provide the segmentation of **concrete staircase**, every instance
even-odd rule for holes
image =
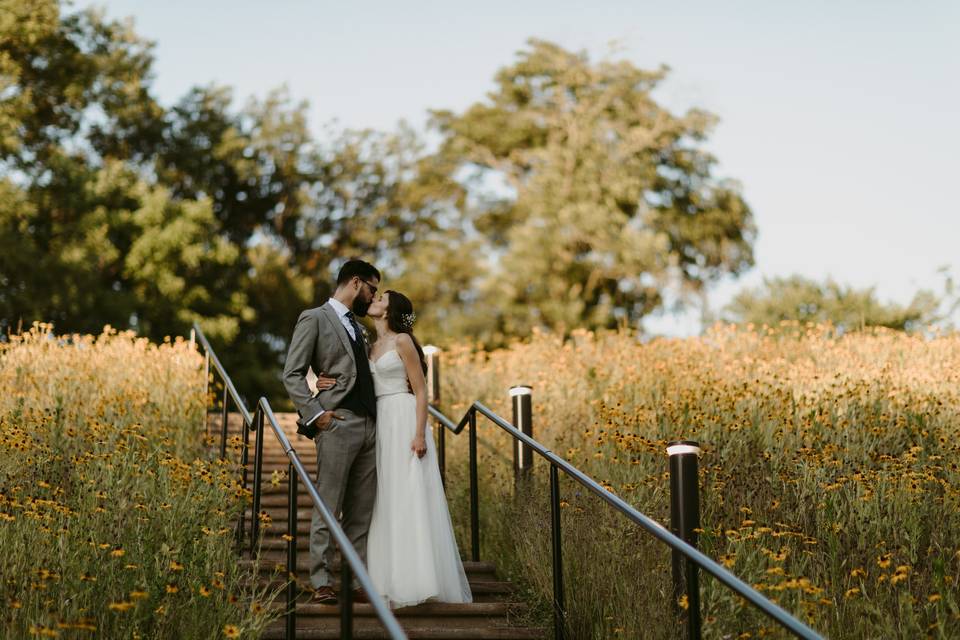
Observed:
[[[495,563],[465,561],[464,565],[474,596],[474,602],[469,604],[427,603],[395,610],[395,615],[411,639],[449,640],[458,639],[522,640],[546,638],[544,629],[527,627],[519,623],[527,607],[517,599],[511,584],[498,578]],[[286,542],[283,538],[287,531],[288,460],[268,423],[265,428],[261,511],[269,514],[270,520],[264,532],[258,558],[261,585],[280,588],[286,581]],[[296,575],[301,591],[297,606],[297,638],[308,639],[340,638],[340,606],[310,604],[308,538],[313,503],[301,482],[298,498],[297,537],[298,553]],[[313,442],[296,435],[296,414],[280,413],[277,418],[311,476],[315,472],[316,454]],[[354,604],[354,637],[360,640],[388,638],[370,604]],[[281,618],[268,627],[262,638],[273,639],[284,638],[285,620]],[[231,415],[228,421],[228,437],[239,434],[241,421],[238,415]],[[251,489],[253,481],[253,436],[251,432],[251,460],[248,482]],[[211,433],[219,433],[219,417],[211,415]],[[281,613],[286,605],[282,592],[275,606]],[[247,532],[252,512],[247,510]],[[252,565],[252,560],[240,559],[241,563]]]

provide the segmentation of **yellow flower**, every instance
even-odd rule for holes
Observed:
[[[171,561],[169,567],[171,571],[173,571],[178,572],[183,570],[183,566],[182,564],[175,561]]]
[[[166,593],[170,594],[174,594],[178,592],[180,590],[179,589],[176,585],[172,584],[167,584],[165,588]]]
[[[132,600],[142,599],[147,598],[149,594],[144,591],[134,590],[136,591],[131,591],[129,595]]]
[[[57,637],[60,635],[59,632],[43,625],[31,625],[29,628],[29,633],[32,635],[37,635],[43,637]]]
[[[203,597],[209,597],[211,593],[210,589],[203,585],[201,585],[198,590],[198,593]]]
[[[240,630],[236,625],[229,624],[224,627],[223,631],[226,638],[238,638],[240,635]]]
[[[929,603],[933,603],[937,602],[942,599],[940,594],[933,594],[929,596],[928,597],[928,601]]]
[[[125,555],[125,551],[121,548],[117,548],[113,550],[112,550],[110,554],[113,557],[121,557]]]
[[[864,569],[860,568],[855,568],[850,573],[851,577],[861,577],[866,575],[866,571]]]
[[[135,606],[135,602],[126,601],[122,602],[113,602],[108,605],[109,610],[124,612]]]

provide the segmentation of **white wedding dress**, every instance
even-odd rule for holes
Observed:
[[[427,453],[419,459],[410,447],[416,433],[416,398],[410,392],[403,362],[395,348],[370,361],[377,400],[377,424],[376,447],[377,469],[377,494],[368,537],[367,559],[369,573],[376,588],[394,608],[417,604],[428,600],[453,603],[471,603],[472,595],[457,548],[437,461],[435,446],[429,428],[426,433]]]

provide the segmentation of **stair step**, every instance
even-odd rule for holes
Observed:
[[[261,509],[266,510],[273,508],[282,508],[286,510],[288,503],[288,498],[286,492],[265,493],[261,494]],[[304,492],[299,492],[297,501],[298,509],[305,507],[312,509],[313,505],[312,499],[308,493]]]
[[[450,603],[429,602],[396,609],[392,612],[399,619],[433,617],[437,618],[460,617],[505,617],[511,614],[515,614],[525,607],[522,603],[510,602]],[[340,607],[336,605],[308,604],[297,604],[297,617],[328,617],[340,615]],[[376,617],[376,613],[372,605],[367,603],[353,603],[353,614],[355,618],[368,617]],[[281,603],[276,608],[282,612],[285,606]]]
[[[404,628],[409,640],[536,640],[546,638],[546,633],[543,629],[503,627],[499,628],[448,628],[439,626]],[[324,628],[297,628],[296,637],[300,640],[323,640],[340,638],[339,624]],[[357,640],[375,640],[388,639],[392,637],[377,623],[370,625],[355,623],[353,637]],[[284,638],[285,628],[281,625],[267,627],[261,637],[265,640],[279,640]]]
[[[468,573],[468,580],[472,592],[474,603],[513,602],[515,596],[512,583],[504,581],[492,580],[483,575],[473,576]],[[269,573],[261,574],[261,578],[257,582],[258,588],[265,589],[272,591],[282,590],[287,584],[285,580],[280,578],[266,577]],[[299,572],[298,577],[298,583],[301,587],[301,591],[298,595],[297,600],[299,604],[306,604],[311,596],[307,572]],[[336,591],[340,590],[339,572],[335,572],[332,586]],[[282,594],[279,598],[285,598]]]
[[[463,560],[462,564],[467,577],[485,575],[490,576],[489,580],[496,580],[496,567],[494,563],[483,561],[473,561]],[[270,551],[260,554],[260,573],[272,573],[278,564],[285,566],[286,562],[285,552]],[[310,559],[308,553],[298,553],[297,562],[298,572],[307,572],[310,568]],[[253,567],[254,560],[240,559],[239,564],[245,568]],[[332,572],[339,574],[341,563],[338,557],[333,563]]]
[[[265,508],[261,503],[261,511],[266,512],[274,523],[282,523],[285,529],[286,525],[288,512],[286,501],[282,507],[273,507]],[[312,500],[308,509],[298,508],[297,515],[298,522],[310,522],[312,518],[313,505]],[[251,509],[246,509],[245,514],[248,524],[252,513]]]
[[[427,603],[393,610],[394,614],[404,628],[435,628],[439,627],[470,628],[503,628],[509,625],[508,616],[519,614],[524,608],[522,604],[507,602],[478,602],[476,603]],[[319,629],[338,628],[341,609],[339,605],[297,604],[297,628]],[[371,604],[354,604],[353,613],[357,627],[380,628],[381,624]],[[282,616],[285,606],[281,603],[274,609]],[[273,621],[272,626],[284,626],[284,620]]]

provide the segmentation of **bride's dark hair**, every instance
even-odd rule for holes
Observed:
[[[427,365],[423,350],[413,332],[412,328],[415,317],[412,302],[403,294],[393,290],[387,290],[388,298],[388,304],[386,312],[387,325],[390,330],[398,334],[403,333],[410,336],[418,354],[424,374],[427,374]]]

